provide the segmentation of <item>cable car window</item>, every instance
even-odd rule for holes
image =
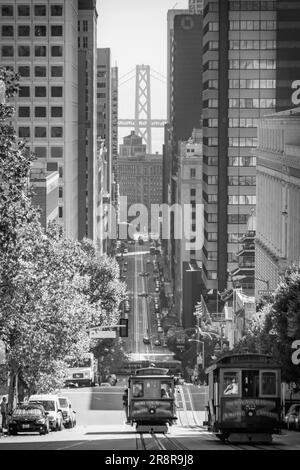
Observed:
[[[233,371],[229,372],[224,372],[224,387],[223,391],[224,395],[236,395],[239,393],[238,380],[238,372],[234,372]]]
[[[254,398],[259,396],[259,371],[257,370],[243,370],[242,373],[242,396],[245,397],[250,397]]]
[[[171,398],[172,394],[172,390],[170,385],[171,384],[162,382],[161,385],[161,398]]]
[[[133,397],[143,397],[144,395],[143,387],[143,383],[139,383],[137,382],[133,384]]]
[[[276,396],[277,394],[277,375],[275,371],[261,371],[261,395],[264,396]]]

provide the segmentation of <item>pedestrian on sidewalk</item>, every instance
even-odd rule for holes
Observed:
[[[4,432],[4,428],[7,429],[7,420],[8,408],[8,404],[6,400],[6,397],[3,397],[2,400],[0,408],[2,420],[2,432]]]

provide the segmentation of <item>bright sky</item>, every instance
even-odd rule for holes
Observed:
[[[167,11],[174,8],[179,9],[188,9],[188,0],[97,0],[98,17],[98,47],[111,49],[111,66],[117,64],[119,71],[120,85],[132,76],[133,78],[119,87],[119,118],[134,118],[135,103],[135,66],[141,64],[150,65],[154,76],[160,77],[154,70],[166,77],[167,55]],[[152,119],[166,119],[166,85],[151,77],[151,87]],[[152,151],[162,152],[161,146],[163,142],[163,130],[156,129],[152,130]],[[130,129],[119,128],[119,141],[122,142],[122,137],[130,133]],[[123,76],[134,69],[134,71],[122,79]]]

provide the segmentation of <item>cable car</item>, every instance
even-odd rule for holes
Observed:
[[[151,366],[146,368],[137,369],[134,375],[131,375],[128,380],[128,387],[123,396],[123,403],[127,419],[127,424],[136,425],[136,431],[140,433],[166,433],[168,430],[168,425],[172,425],[176,421],[175,392],[175,377],[168,375],[168,369]]]
[[[231,442],[272,442],[272,434],[280,434],[282,426],[281,417],[281,369],[271,356],[247,353],[226,355],[218,360],[207,369],[209,390],[209,400],[207,408],[208,414],[208,429],[214,432],[223,441],[227,440]]]

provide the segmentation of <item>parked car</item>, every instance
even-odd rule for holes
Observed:
[[[8,426],[8,433],[11,435],[16,435],[20,432],[36,432],[42,435],[49,433],[49,413],[45,410],[43,406],[38,404],[32,403],[28,403],[26,404],[18,405],[13,412],[10,418]]]
[[[146,344],[150,344],[150,338],[148,337],[144,337],[143,339],[143,343]]]
[[[62,411],[63,419],[63,423],[64,427],[69,428],[73,428],[76,424],[76,412],[73,410],[72,405],[68,397],[59,397],[59,404]]]
[[[57,431],[58,430],[62,430],[63,424],[63,418],[62,411],[60,407],[59,400],[57,395],[52,395],[42,394],[40,395],[31,395],[28,402],[30,404],[34,403],[39,404],[43,406],[46,412],[48,412],[49,422],[50,429]]]
[[[297,404],[292,404],[285,416],[284,419],[287,429],[289,429],[293,428],[299,430],[300,430],[300,403],[295,403]]]
[[[102,382],[100,385],[100,387],[111,387],[112,385],[108,382]]]
[[[161,346],[161,341],[158,339],[154,341],[154,345],[157,346]]]

